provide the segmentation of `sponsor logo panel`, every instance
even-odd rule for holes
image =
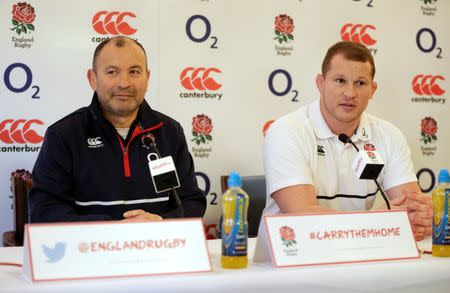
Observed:
[[[45,124],[39,119],[5,119],[0,122],[0,152],[36,152],[40,150],[40,146],[32,146],[34,145],[41,144],[43,140],[43,136],[40,135],[36,129]]]
[[[286,14],[281,14],[275,17],[274,26],[274,39],[277,43],[275,47],[276,54],[282,56],[290,56],[295,48],[292,45],[288,46],[294,39],[294,32],[295,28],[294,21],[291,17]]]
[[[19,2],[12,5],[12,15],[10,31],[12,31],[14,35],[12,37],[12,42],[15,48],[29,49],[34,42],[34,36],[30,36],[35,30],[34,22],[36,18],[36,11],[34,7],[30,4],[26,2]]]
[[[421,120],[421,128],[420,132],[421,136],[420,140],[423,144],[423,146],[421,146],[421,149],[423,156],[434,156],[436,152],[437,148],[435,144],[436,143],[438,139],[437,135],[438,129],[437,121],[432,117],[426,117]]]
[[[222,84],[218,81],[220,77],[222,72],[219,68],[215,67],[194,67],[190,66],[182,70],[179,77],[181,86],[187,91],[180,92],[179,97],[183,99],[191,99],[214,100],[220,101],[224,95],[219,91],[222,87]]]
[[[194,137],[190,140],[196,144],[196,146],[192,147],[192,152],[194,157],[201,158],[208,158],[212,151],[212,147],[210,145],[213,139],[211,133],[212,135],[213,126],[211,118],[204,114],[198,114],[192,118],[192,137]]]
[[[342,26],[340,33],[342,41],[351,41],[363,44],[368,47],[372,54],[374,55],[378,52],[378,48],[370,47],[377,43],[377,40],[373,36],[374,32],[376,31],[376,27],[371,24],[364,24],[356,23],[358,24],[351,23],[347,23]]]
[[[444,82],[445,78],[441,75],[421,74],[417,74],[412,80],[412,91],[419,96],[411,97],[411,101],[415,103],[432,103],[445,104],[446,98],[444,95],[446,91],[442,88],[440,84]]]

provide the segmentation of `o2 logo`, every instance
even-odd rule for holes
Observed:
[[[195,176],[198,178],[199,178],[203,179],[204,183],[204,193],[208,196],[210,191],[211,185],[210,181],[208,177],[205,173],[201,172],[195,172]],[[217,193],[213,192],[211,192],[212,199],[209,201],[210,205],[217,205]]]
[[[374,0],[368,0],[367,3],[367,5],[366,6],[371,8],[375,7],[373,5]],[[353,0],[353,2],[361,2],[361,0]]]
[[[436,181],[436,177],[434,173],[431,169],[427,168],[423,168],[419,170],[416,175],[419,181],[419,185],[422,192],[427,193],[431,192],[434,188]],[[420,184],[420,179],[424,176],[425,176],[428,175],[430,180],[429,186],[422,186],[421,182]]]
[[[292,90],[291,91],[293,82],[292,83],[292,78],[288,71],[287,71],[283,69],[279,69],[275,70],[269,75],[268,84],[269,89],[272,93],[273,94],[277,96],[282,97],[286,96],[289,92],[293,92],[293,96],[291,100],[293,102],[299,102],[298,97],[299,93],[298,90]],[[275,89],[274,84],[274,80],[278,75],[286,80],[286,87],[282,90]]]
[[[422,52],[426,53],[430,53],[434,51],[438,51],[437,52],[436,58],[441,59],[442,57],[442,48],[437,46],[437,39],[435,34],[434,31],[429,28],[422,28],[417,32],[416,37],[416,43],[418,47]],[[424,46],[423,38],[428,35],[431,39],[431,44],[425,44]]]
[[[208,39],[212,39],[213,41],[210,47],[210,48],[214,49],[218,49],[217,44],[218,40],[216,36],[211,36],[211,24],[209,20],[205,16],[201,15],[193,15],[187,20],[186,27],[186,33],[190,40],[197,43],[201,43],[207,40]],[[201,36],[195,36],[192,32],[192,28],[193,22],[198,21],[203,23],[205,27],[205,31],[203,35]]]
[[[39,86],[35,85],[32,86],[33,77],[31,69],[25,64],[21,63],[13,63],[7,67],[4,73],[3,77],[6,88],[12,92],[17,93],[22,93],[26,91],[31,87],[34,91],[31,97],[33,99],[40,99],[39,93],[40,89]],[[15,81],[11,81],[11,75],[18,72],[25,73],[25,81],[23,84],[19,84]]]

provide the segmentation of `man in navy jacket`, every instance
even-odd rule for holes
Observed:
[[[181,185],[177,190],[186,217],[203,217],[206,207],[206,199],[204,193],[199,189],[194,173],[194,166],[182,128],[178,122],[167,116],[151,109],[144,99],[150,75],[145,50],[138,42],[126,37],[115,37],[100,43],[94,53],[93,68],[88,71],[89,84],[94,91],[92,102],[88,107],[82,108],[65,117],[48,128],[42,147],[33,170],[33,187],[29,195],[30,222],[88,221],[103,220],[152,221],[179,216],[179,210],[171,192],[156,193],[150,174],[147,156],[152,151],[151,146],[155,144],[162,157],[172,156]]]

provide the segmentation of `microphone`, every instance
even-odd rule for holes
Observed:
[[[142,142],[146,148],[150,150],[156,154],[158,159],[159,158],[161,157],[161,156],[157,148],[156,149],[156,144],[153,139],[149,136],[146,135],[142,137]]]
[[[166,187],[172,192],[174,198],[179,212],[178,215],[180,218],[184,218],[184,209],[180,199],[175,188],[180,186],[177,173],[173,163],[172,157],[170,156],[162,159],[169,158],[171,162],[165,162],[159,165],[173,164],[173,170],[168,170],[166,168],[160,172],[162,173],[153,176],[152,171],[152,167],[149,158],[149,164],[150,170],[155,188],[158,193],[158,185],[162,191],[167,190]],[[145,147],[151,151],[148,157],[150,158],[152,154],[156,156],[156,160],[160,160],[161,156],[159,152],[153,139],[150,136],[146,135],[141,138],[143,143]]]
[[[379,156],[377,157],[377,151],[370,151],[360,150],[353,142],[348,135],[342,133],[337,137],[343,144],[349,143],[355,148],[358,154],[353,163],[352,166],[356,174],[359,179],[372,179],[375,183],[383,198],[389,211],[391,208],[390,203],[386,195],[380,186],[377,180],[379,174],[384,166],[383,162]]]

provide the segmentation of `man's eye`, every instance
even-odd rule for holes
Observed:
[[[134,75],[140,74],[140,71],[138,70],[131,70],[130,73]]]
[[[345,82],[345,80],[341,78],[337,78],[336,81],[336,83],[340,84]]]
[[[367,84],[366,83],[365,81],[357,81],[357,85],[359,86],[363,86]]]

